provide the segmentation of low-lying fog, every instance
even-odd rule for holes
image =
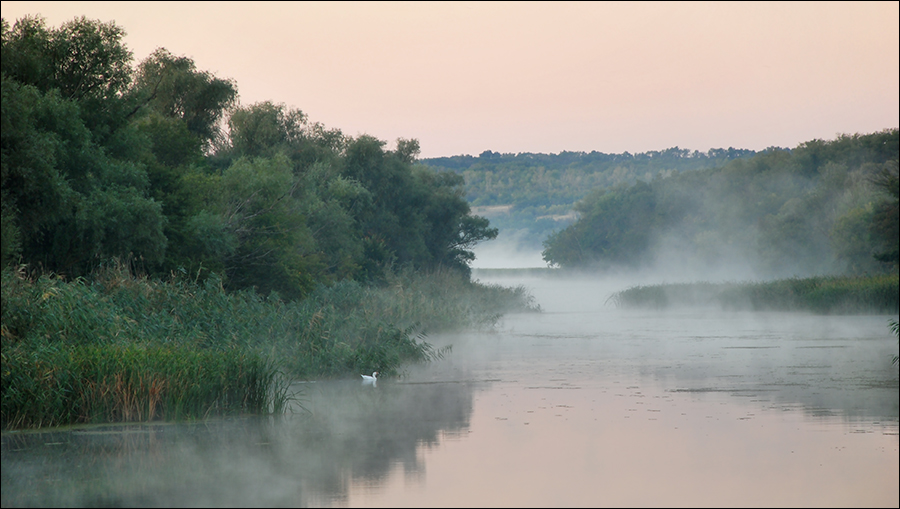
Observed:
[[[613,279],[627,287],[644,284],[674,283],[704,281],[709,282],[738,281],[753,281],[773,278],[772,276],[760,275],[750,268],[754,263],[739,251],[722,249],[721,257],[701,263],[697,262],[695,256],[682,247],[678,246],[677,241],[667,236],[658,238],[654,266],[636,270],[607,271],[618,272],[614,277],[608,275],[601,278],[609,284],[614,284]],[[508,233],[503,231],[496,239],[478,244],[473,248],[476,258],[471,265],[473,269],[534,268],[548,268],[547,262],[543,259],[541,249],[528,240],[527,234],[523,232]]]
[[[471,266],[475,269],[529,268],[540,268],[547,267],[547,263],[543,260],[541,251],[535,246],[529,246],[522,240],[522,234],[516,235],[503,232],[496,239],[480,243],[473,248],[476,257]]]
[[[494,332],[429,335],[434,346],[453,345],[445,359],[409,368],[404,377],[365,384],[359,379],[298,384],[298,411],[277,419],[233,419],[186,425],[101,426],[49,433],[2,435],[2,505],[262,506],[898,506],[900,495],[898,464],[898,368],[890,363],[899,346],[887,324],[891,316],[821,316],[798,313],[723,312],[713,309],[684,309],[668,312],[616,309],[606,303],[611,293],[635,285],[635,277],[567,277],[532,271],[505,272],[475,269],[473,277],[487,283],[528,286],[543,312],[505,316]]]

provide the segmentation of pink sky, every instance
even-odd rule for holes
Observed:
[[[193,58],[198,68],[237,82],[242,105],[268,100],[303,110],[310,119],[350,135],[367,133],[392,144],[397,137],[419,139],[423,157],[478,154],[483,151],[556,153],[561,151],[640,152],[677,146],[697,151],[729,146],[759,150],[771,146],[791,147],[814,138],[831,139],[842,133],[868,133],[900,125],[900,2],[697,3],[437,2],[34,2],[2,1],[2,16],[11,24],[26,14],[42,14],[53,27],[78,16],[115,22],[127,31],[125,42],[139,62],[158,47]]]

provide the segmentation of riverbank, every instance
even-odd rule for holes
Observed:
[[[284,301],[274,295],[265,298],[251,291],[227,293],[215,277],[200,283],[183,277],[161,282],[134,276],[120,267],[97,273],[93,278],[68,281],[51,273],[32,277],[22,269],[2,272],[2,426],[3,430],[87,423],[200,419],[213,415],[280,412],[289,398],[288,387],[293,380],[352,377],[378,370],[385,377],[395,376],[404,364],[429,361],[443,355],[426,341],[428,333],[459,328],[490,328],[506,311],[536,309],[525,289],[475,283],[450,271],[423,274],[404,272],[390,275],[384,285],[376,287],[349,282],[319,288],[303,301]]]

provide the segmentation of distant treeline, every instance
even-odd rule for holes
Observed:
[[[670,174],[653,180],[597,189],[577,204],[578,221],[551,235],[544,243],[543,259],[561,267],[598,268],[624,267],[638,268],[674,260],[673,267],[690,265],[706,268],[741,265],[751,267],[759,277],[882,273],[898,270],[898,154],[900,134],[896,128],[865,135],[843,135],[832,141],[812,140],[790,150],[771,150],[746,158],[738,158],[718,167]]]
[[[752,157],[756,152],[743,149],[712,149],[704,153],[675,147],[664,150],[639,153],[608,154],[595,151],[589,153],[564,151],[557,154],[528,153],[502,154],[488,150],[477,156],[465,155],[424,159],[419,161],[437,170],[456,172],[465,178],[465,196],[474,207],[484,207],[501,205],[512,206],[502,213],[484,213],[499,230],[525,231],[532,247],[539,248],[541,242],[552,232],[570,224],[574,219],[571,214],[574,204],[594,190],[635,183],[686,171],[722,166],[731,160]]]

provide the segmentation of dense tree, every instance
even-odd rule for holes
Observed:
[[[348,143],[343,171],[346,176],[361,183],[370,193],[373,200],[360,204],[356,217],[366,243],[367,252],[383,264],[396,263],[423,269],[432,269],[445,266],[468,271],[468,264],[474,257],[469,248],[478,242],[496,237],[497,230],[488,227],[487,219],[470,215],[470,207],[463,197],[463,178],[448,172],[436,173],[429,169],[411,164],[418,151],[418,143],[414,140],[398,140],[396,151],[384,151],[385,142],[363,134]],[[367,266],[367,277],[377,277],[377,273]]]
[[[111,143],[120,139],[126,122],[121,114],[126,108],[125,88],[130,80],[130,54],[119,41],[124,32],[113,25],[79,18],[56,29],[47,29],[40,18],[26,18],[11,29],[3,21],[2,121],[2,189],[6,227],[18,233],[19,242],[7,248],[30,262],[57,271],[79,276],[107,256],[134,257],[155,261],[160,259],[166,244],[162,231],[165,220],[158,205],[148,196],[149,186],[145,169],[134,161],[116,159]]]
[[[324,162],[334,164],[344,147],[345,138],[339,129],[326,129],[322,124],[310,122],[307,115],[300,110],[268,101],[234,109],[228,120],[229,132],[228,143],[217,151],[216,157],[219,165],[223,165],[239,156],[271,156],[277,153],[283,153],[291,159],[297,172],[317,162]]]
[[[237,87],[232,81],[218,78],[207,72],[197,70],[193,61],[186,57],[176,57],[164,48],[159,48],[139,65],[136,75],[134,91],[144,103],[149,103],[153,111],[169,118],[177,118],[183,121],[188,131],[198,138],[203,147],[209,147],[222,139],[221,123],[227,110],[234,105],[237,99]]]
[[[647,183],[639,182],[630,188],[623,187],[598,191],[576,205],[576,210],[580,215],[579,221],[567,228],[550,236],[546,242],[547,248],[544,253],[545,260],[564,266],[589,266],[599,262],[608,265],[638,266],[647,259],[650,237],[661,224],[656,211],[656,201],[653,191]]]
[[[193,61],[186,57],[177,57],[161,47],[138,65],[134,85],[130,92],[136,105],[128,114],[136,134],[129,146],[142,148],[129,155],[145,166],[151,185],[151,197],[162,205],[167,220],[165,233],[168,243],[165,260],[152,268],[161,272],[180,268],[193,272],[202,268],[219,271],[224,270],[224,255],[229,252],[227,240],[210,228],[210,203],[208,199],[211,175],[205,154],[223,143],[222,125],[229,110],[237,100],[237,89],[234,83],[197,69]],[[135,140],[140,138],[145,140],[143,146]]]
[[[895,270],[900,262],[900,253],[898,249],[900,234],[900,178],[898,178],[898,161],[896,158],[885,163],[882,169],[872,177],[872,181],[886,196],[874,206],[870,231],[876,245],[875,258],[881,262],[892,264]]]
[[[737,260],[750,266],[760,275],[775,276],[846,273],[855,274],[896,270],[897,223],[896,158],[900,137],[896,128],[866,135],[841,136],[831,141],[812,140],[792,150],[771,149],[746,159],[736,159],[720,167],[674,174],[643,184],[598,191],[578,203],[579,219],[572,225],[550,236],[545,243],[544,260],[563,266],[631,266],[648,263],[676,252],[698,266],[708,267]]]
[[[464,196],[474,207],[504,206],[501,212],[484,212],[504,232],[518,232],[524,248],[539,248],[542,242],[549,234],[570,224],[574,219],[572,212],[576,202],[584,198],[593,190],[633,184],[638,181],[648,182],[656,177],[720,166],[731,160],[753,156],[756,152],[739,149],[712,149],[705,153],[673,147],[665,150],[640,153],[608,154],[594,151],[589,153],[564,151],[557,154],[542,154],[530,153],[504,154],[488,150],[475,157],[469,155],[424,159],[420,162],[438,170],[455,172],[465,177]]]

